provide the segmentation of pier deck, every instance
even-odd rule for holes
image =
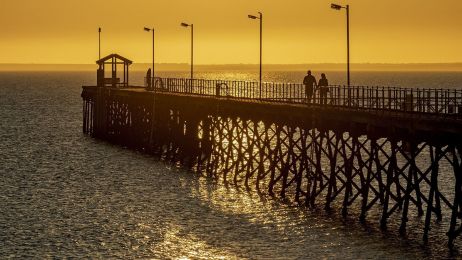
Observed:
[[[248,188],[289,199],[310,207],[321,205],[326,208],[339,207],[344,216],[357,213],[360,220],[365,220],[370,209],[380,210],[380,226],[386,229],[388,218],[401,217],[400,232],[404,234],[409,216],[415,215],[424,217],[423,238],[427,242],[433,219],[448,222],[448,245],[452,247],[456,238],[461,234],[462,197],[462,91],[437,89],[402,89],[331,86],[326,105],[320,105],[318,95],[308,102],[302,84],[260,84],[253,82],[223,81],[156,78],[154,92],[141,88],[129,88],[83,87],[83,131],[98,138],[151,153],[174,163],[179,163],[201,174]]]

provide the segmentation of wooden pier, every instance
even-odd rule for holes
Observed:
[[[202,175],[291,200],[310,207],[340,208],[342,215],[355,214],[364,222],[372,209],[380,213],[380,226],[385,229],[390,218],[400,218],[400,233],[406,233],[406,225],[411,214],[424,218],[422,233],[425,242],[435,221],[448,221],[448,245],[452,247],[462,228],[462,91],[438,89],[407,89],[331,86],[327,105],[319,105],[316,98],[307,104],[303,84],[262,84],[262,90],[257,82],[223,81],[157,78],[153,82],[153,92],[141,87],[84,86],[82,91],[83,105],[83,132],[97,138],[150,153],[177,164],[183,165]]]

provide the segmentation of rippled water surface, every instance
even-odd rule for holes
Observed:
[[[312,210],[296,207],[253,191],[248,192],[210,180],[140,153],[89,138],[81,133],[82,102],[80,97],[81,85],[94,84],[94,73],[35,72],[7,73],[2,72],[0,78],[0,258],[88,257],[93,258],[253,258],[279,259],[336,258],[390,258],[437,258],[450,256],[445,246],[445,238],[436,237],[433,246],[422,246],[420,226],[415,234],[411,231],[408,238],[399,237],[396,229],[383,233],[378,228],[378,218],[370,217],[367,227],[358,223],[356,214],[344,221],[335,211],[330,216],[322,210]],[[366,73],[356,76],[363,80],[362,84],[387,85],[386,82],[405,82],[400,86],[418,86],[427,82],[431,88],[445,84],[454,88],[462,81],[460,74],[402,74],[390,79],[391,74]],[[304,73],[274,73],[266,79],[296,82]],[[255,74],[223,74],[210,72],[201,74],[205,77],[244,79],[254,78]],[[142,73],[135,73],[135,82],[142,82]],[[331,79],[341,81],[342,74],[334,73]],[[172,73],[178,77],[184,73]]]

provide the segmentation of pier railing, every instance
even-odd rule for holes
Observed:
[[[158,91],[230,98],[289,103],[311,104],[320,105],[323,101],[326,106],[339,106],[360,109],[387,110],[428,113],[447,115],[456,115],[462,118],[462,89],[410,88],[363,86],[349,86],[333,85],[326,87],[327,95],[323,100],[321,96],[319,87],[310,98],[308,98],[305,85],[295,83],[262,83],[260,88],[259,82],[194,79],[176,78],[155,78],[153,85],[155,90]]]

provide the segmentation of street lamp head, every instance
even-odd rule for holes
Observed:
[[[101,32],[101,27],[99,27],[98,32]]]
[[[150,28],[144,27],[144,31],[150,32],[152,30]]]
[[[331,4],[331,8],[337,10],[341,10],[339,9],[344,8],[340,5],[335,4]]]
[[[257,19],[259,18],[253,15],[248,15],[248,18],[253,19]]]
[[[181,26],[186,27],[190,26],[190,24],[184,23],[185,22],[181,23]]]

